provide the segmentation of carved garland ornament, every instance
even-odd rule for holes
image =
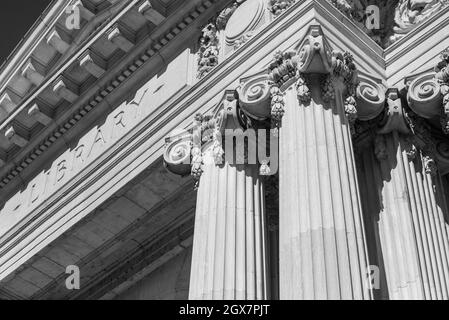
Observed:
[[[439,83],[442,96],[443,96],[443,101],[441,113],[441,121],[442,129],[445,134],[449,134],[449,48],[441,53],[441,60],[435,68],[436,75],[435,76],[436,81]]]
[[[200,47],[198,53],[198,73],[197,77],[200,79],[207,75],[214,67],[218,65],[219,61],[219,43],[216,26],[212,23],[209,23],[202,31],[202,36],[200,39]]]

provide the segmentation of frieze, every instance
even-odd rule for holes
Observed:
[[[191,80],[187,61],[190,55],[190,51],[186,50],[170,63],[165,73],[154,77],[138,90],[131,99],[122,103],[113,111],[98,125],[82,136],[76,144],[62,153],[58,158],[53,161],[48,168],[42,171],[27,184],[24,189],[11,196],[0,211],[0,218],[3,222],[0,227],[0,235],[2,235],[30,213],[41,205],[67,183],[87,169],[108,150],[114,146],[134,127],[162,104],[178,92],[189,85]]]

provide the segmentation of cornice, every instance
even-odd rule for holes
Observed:
[[[183,19],[176,21],[165,33],[157,32],[135,48],[119,65],[108,71],[107,76],[102,78],[76,101],[67,112],[59,117],[57,121],[48,126],[41,135],[45,137],[41,142],[28,144],[12,161],[8,167],[0,169],[0,188],[5,187],[10,181],[16,177],[36,159],[89,113],[93,109],[124,82],[140,70],[144,64],[156,58],[163,62],[164,58],[160,55],[161,50],[173,42],[181,32],[194,22],[198,17],[203,16],[213,1],[204,0],[201,5],[194,6],[193,10],[183,15]],[[78,60],[94,42],[116,24],[119,19],[140,0],[135,0],[130,3],[104,26],[67,61],[59,69],[54,71],[36,91],[22,103],[20,107],[0,125],[0,131],[5,129],[9,123],[21,112],[32,103],[45,88],[53,84],[62,72]]]

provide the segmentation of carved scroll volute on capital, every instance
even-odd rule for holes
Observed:
[[[178,175],[185,176],[189,175],[191,171],[191,161],[192,139],[192,134],[186,131],[180,131],[178,132],[174,132],[173,134],[166,138],[166,142],[165,149],[163,157],[165,167],[171,172]]]
[[[362,121],[366,121],[374,119],[380,115],[385,108],[386,96],[386,88],[380,80],[371,78],[363,75],[359,75],[360,82],[357,88],[356,97],[357,106],[358,112],[358,119]]]
[[[244,112],[256,120],[264,120],[270,117],[271,111],[271,92],[270,94],[271,86],[269,76],[267,72],[263,72],[241,79],[240,84],[236,91],[238,95],[239,105]]]
[[[435,75],[429,73],[418,77],[415,79],[406,78],[406,84],[409,84],[407,99],[410,107],[415,113],[424,118],[430,119],[441,115],[441,108],[443,101],[443,96],[441,92],[441,86],[435,78]]]
[[[323,32],[320,26],[315,25],[310,27],[307,35],[299,47],[297,56],[295,58],[299,74],[300,73],[310,73],[327,74],[332,71],[332,52],[329,45],[323,36]]]

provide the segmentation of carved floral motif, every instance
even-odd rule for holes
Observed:
[[[273,83],[280,87],[290,80],[295,78],[297,74],[297,61],[293,58],[297,55],[294,51],[290,51],[283,53],[279,51],[274,54],[274,58],[269,66],[270,77]]]
[[[357,87],[359,83],[357,69],[352,55],[348,52],[341,53],[341,52],[334,51],[332,55],[332,68],[334,77],[342,77],[345,85],[346,91],[345,89],[344,103],[345,113],[347,117],[351,130],[352,134],[354,134],[355,130],[354,126],[356,121],[358,118],[357,103],[356,101]]]
[[[435,76],[436,81],[440,84],[440,88],[443,99],[442,107],[441,112],[441,121],[442,129],[445,134],[449,134],[449,48],[442,52],[440,56],[441,60],[435,68],[436,75]]]
[[[334,80],[332,75],[325,75],[323,78],[321,85],[322,89],[323,97],[323,101],[326,102],[334,101],[335,99],[335,88],[333,82]]]
[[[299,72],[298,71],[297,78],[296,87],[298,99],[300,103],[307,104],[311,101],[311,93],[310,89],[307,84],[307,82],[305,78],[305,75]]]
[[[383,47],[387,47],[402,38],[418,25],[449,4],[446,0],[347,0],[329,0],[334,6],[357,24],[362,29],[376,42]],[[376,17],[369,17],[370,13],[367,9],[371,4],[379,8],[379,15],[378,19],[380,28],[368,28],[366,21]]]
[[[219,31],[225,29],[227,24],[227,23],[232,15],[236,10],[245,0],[236,0],[235,2],[228,7],[222,10],[219,14],[215,22],[216,26]]]
[[[218,57],[219,53],[219,44],[216,25],[209,23],[202,31],[202,36],[200,39],[200,47],[198,53],[198,73],[197,77],[200,79],[206,75],[217,65],[219,61]]]
[[[400,0],[396,6],[394,19],[395,25],[393,28],[393,34],[390,38],[389,44],[393,43],[403,37],[419,24],[424,21],[449,4],[449,1],[439,0]]]
[[[274,85],[273,85],[270,92],[271,92],[271,116],[272,128],[279,129],[283,116],[285,112],[284,105],[285,107],[285,102],[284,97],[278,86]]]
[[[285,11],[293,4],[298,0],[269,0],[269,9],[270,11],[274,16],[278,16]]]
[[[280,126],[282,118],[285,112],[284,108],[285,104],[284,97],[280,89],[285,84],[289,81],[295,79],[297,72],[297,63],[293,58],[296,54],[292,51],[284,53],[279,51],[275,53],[273,61],[269,64],[269,73],[272,84],[270,92],[271,96],[271,119],[273,128],[278,129]]]

